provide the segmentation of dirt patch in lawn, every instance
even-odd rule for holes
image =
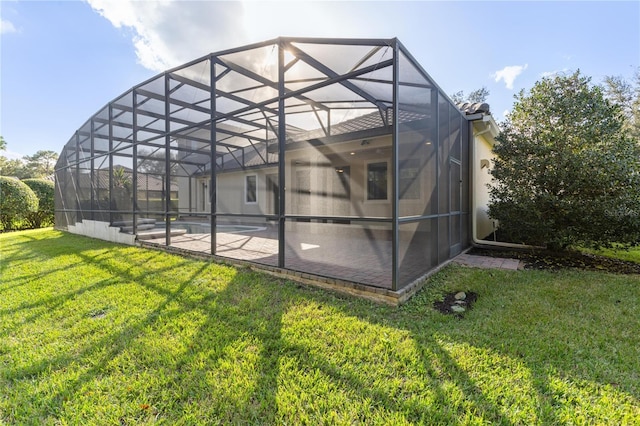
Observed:
[[[444,314],[450,314],[455,315],[462,319],[464,313],[471,309],[478,296],[477,293],[460,291],[446,294],[445,295],[443,300],[434,302],[434,308]]]

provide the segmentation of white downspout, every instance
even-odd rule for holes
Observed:
[[[476,216],[477,206],[477,201],[475,183],[473,176],[475,176],[475,168],[479,160],[477,157],[476,146],[476,137],[480,136],[491,131],[490,116],[485,115],[481,118],[483,122],[487,123],[487,127],[483,130],[477,133],[472,132],[473,137],[471,151],[472,163],[472,169],[470,172],[472,176],[472,182],[473,187],[471,192],[472,196],[471,205],[471,209],[472,213],[471,217],[472,225],[472,244],[475,246],[488,246],[523,249],[540,249],[545,247],[534,246],[523,244],[484,240],[476,238],[477,228],[477,220]],[[478,119],[470,121],[479,121]]]

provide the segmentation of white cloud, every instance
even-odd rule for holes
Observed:
[[[243,0],[244,10],[243,22],[245,31],[252,41],[260,41],[281,36],[334,37],[338,34],[342,37],[352,37],[365,36],[362,32],[363,28],[358,22],[358,16],[349,15],[344,9],[346,4],[322,2],[298,1],[266,1]],[[352,4],[351,7],[358,7],[358,4]]]
[[[365,4],[348,3],[272,1],[266,2],[247,0],[238,2],[222,1],[192,1],[168,0],[142,1],[132,0],[84,0],[98,13],[111,22],[113,26],[130,32],[139,63],[150,70],[163,71],[210,53],[282,36],[335,37],[337,33],[344,37],[371,37],[371,24],[362,22],[364,18],[356,13],[339,12],[336,8],[356,8],[366,10]]]
[[[116,1],[108,0],[86,0],[92,8],[118,28],[126,28],[132,32],[132,42],[141,65],[155,71],[162,71],[217,50],[237,46],[246,43],[246,34],[243,28],[243,4],[234,2],[217,2],[203,1],[189,2],[188,6],[176,0],[143,1],[127,0]]]
[[[506,109],[504,110],[502,115],[503,115],[502,119],[505,120],[507,119],[511,112],[509,111],[511,110]]]
[[[541,73],[541,75],[540,76],[544,78],[547,77],[552,77],[557,75],[558,74],[566,73],[568,70],[568,68],[562,68],[564,69],[551,71]]]
[[[495,72],[492,76],[496,82],[503,80],[505,84],[507,89],[513,89],[514,80],[528,67],[528,63],[523,65],[506,66],[501,70]]]
[[[0,34],[5,34],[18,32],[14,25],[10,21],[2,19],[0,19]]]

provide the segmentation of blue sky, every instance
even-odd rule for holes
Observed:
[[[449,94],[462,90],[466,92],[485,86],[491,91],[489,101],[494,116],[500,121],[513,104],[513,96],[521,89],[530,89],[537,80],[550,73],[580,70],[599,84],[606,75],[619,75],[629,79],[640,64],[640,2],[514,2],[281,2],[143,1],[121,0],[58,1],[1,1],[0,78],[0,133],[8,143],[7,156],[15,158],[42,150],[60,151],[75,131],[95,112],[131,87],[169,68],[215,51],[282,36],[391,38],[398,37],[436,82]]]

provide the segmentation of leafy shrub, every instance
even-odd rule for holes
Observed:
[[[53,225],[54,221],[54,183],[50,181],[42,179],[26,179],[21,182],[23,182],[30,187],[37,197],[39,202],[38,211],[26,213],[25,220],[30,228],[41,228],[41,227]]]
[[[28,185],[14,178],[8,177],[0,176],[0,224],[4,230],[11,230],[29,213],[34,212],[38,210],[38,198]]]
[[[640,243],[640,147],[623,129],[623,120],[620,109],[605,99],[600,87],[590,85],[590,78],[579,75],[579,71],[571,75],[543,79],[535,84],[529,93],[522,91],[517,95],[513,110],[503,125],[494,150],[497,156],[492,174],[496,182],[490,190],[489,216],[500,221],[500,230],[512,241],[540,245],[559,250],[572,246],[598,247],[616,244],[628,247]]]

